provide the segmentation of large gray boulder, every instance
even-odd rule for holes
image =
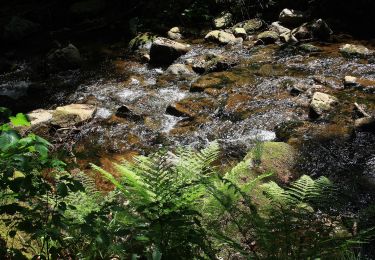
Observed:
[[[79,50],[72,44],[67,45],[69,46],[59,49],[58,49],[53,52],[47,56],[47,62],[50,69],[50,70],[55,71],[65,70],[72,69],[76,69],[80,67],[82,63],[82,59]]]
[[[190,49],[190,45],[177,42],[166,38],[161,37],[157,37],[151,46],[150,53],[150,63],[164,65],[168,65],[172,63],[178,58],[183,55],[187,53]]]

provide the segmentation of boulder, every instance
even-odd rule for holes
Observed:
[[[320,116],[327,112],[331,111],[336,104],[338,103],[338,99],[336,97],[320,92],[315,92],[312,98],[310,105],[311,112],[313,112],[309,115],[314,118],[317,116]]]
[[[150,63],[157,64],[169,65],[171,63],[182,55],[186,54],[190,49],[190,45],[185,44],[181,43],[168,39],[160,37],[157,37],[151,46],[150,53]]]
[[[291,181],[294,177],[292,171],[296,157],[296,152],[294,148],[290,145],[286,143],[282,142],[266,142],[258,144],[258,147],[253,148],[246,156],[245,159],[249,164],[252,169],[256,168],[258,172],[264,173],[265,172],[273,172],[275,180],[279,183],[287,183]]]
[[[244,21],[235,25],[234,28],[244,28],[247,34],[251,34],[259,30],[263,27],[263,21],[257,18],[253,19],[252,19]]]
[[[279,21],[284,25],[290,27],[294,27],[300,25],[308,19],[306,15],[303,12],[291,9],[286,9],[288,8],[284,9],[283,9],[279,15]]]
[[[235,28],[233,31],[235,37],[239,37],[243,39],[246,39],[247,35],[246,30],[243,28]]]
[[[70,44],[68,46],[60,49],[58,49],[53,52],[47,56],[47,63],[50,69],[54,71],[66,70],[71,69],[76,69],[80,67],[82,63],[82,59],[79,51],[74,45]]]
[[[359,57],[364,58],[369,56],[374,53],[373,52],[373,51],[362,45],[348,44],[344,44],[346,45],[341,46],[340,51],[344,56],[349,57]]]
[[[298,41],[311,40],[313,40],[313,34],[309,27],[310,26],[306,23],[304,23],[304,24],[296,28],[291,31],[291,36]]]
[[[71,127],[84,122],[92,118],[93,117],[96,110],[95,106],[91,105],[81,104],[72,104],[64,106],[60,107],[57,107],[53,112],[53,116],[51,122],[54,125],[56,125],[60,127]]]
[[[39,110],[35,110],[27,114],[27,116],[30,122],[31,126],[31,127],[50,123],[53,117],[53,110],[37,109]]]
[[[291,30],[281,25],[280,22],[273,22],[270,27],[269,30],[274,31],[281,35],[282,34],[286,33],[290,33],[291,31]]]
[[[167,34],[170,39],[175,40],[181,40],[183,38],[182,33],[182,32],[181,28],[177,27],[174,27],[170,29]]]
[[[15,16],[13,17],[12,17],[10,21],[4,28],[4,39],[11,42],[21,40],[39,31],[40,29],[40,25],[26,19]]]
[[[167,68],[166,73],[169,74],[177,76],[185,76],[192,75],[193,73],[191,69],[187,66],[184,64],[172,64]]]
[[[279,40],[279,34],[273,31],[267,31],[260,33],[257,37],[257,44],[272,44]]]
[[[236,39],[234,35],[230,33],[225,32],[223,31],[215,30],[210,32],[205,36],[205,40],[211,41],[214,42],[225,45],[228,44],[232,44],[236,42]]]
[[[327,40],[332,36],[333,32],[325,21],[321,19],[319,19],[309,23],[305,23],[291,31],[292,36],[298,40]]]
[[[231,13],[227,13],[223,12],[217,17],[213,20],[213,24],[216,29],[223,29],[231,25],[233,20],[233,17]]]
[[[200,74],[212,72],[218,72],[227,70],[232,67],[238,64],[238,60],[231,58],[233,57],[228,57],[220,55],[213,54],[209,54],[194,60],[193,61],[192,66],[193,64],[193,69],[195,72]]]
[[[146,50],[146,51],[150,50],[151,46],[153,42],[156,38],[156,36],[148,32],[144,33],[141,33],[139,34],[130,41],[128,45],[129,50],[134,51],[139,51]]]
[[[309,24],[309,26],[311,31],[314,39],[322,40],[326,40],[330,39],[330,38],[333,33],[332,29],[329,26],[324,20],[320,19],[319,19]]]

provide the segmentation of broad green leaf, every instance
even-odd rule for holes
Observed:
[[[0,147],[1,151],[5,151],[9,149],[10,147],[15,146],[18,142],[20,137],[19,136],[17,132],[13,131],[5,131],[7,132],[3,132],[0,136]]]
[[[9,118],[12,124],[17,127],[18,126],[29,126],[31,125],[26,116],[27,115],[21,114],[23,113],[18,113],[15,117],[11,117]]]

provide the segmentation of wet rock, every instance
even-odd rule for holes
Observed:
[[[166,112],[167,114],[172,115],[176,117],[186,117],[193,118],[203,114],[208,114],[212,112],[215,107],[215,104],[212,99],[202,97],[200,98],[187,98],[170,105],[167,107]]]
[[[273,31],[267,31],[260,33],[257,37],[257,44],[272,44],[279,40],[279,34]]]
[[[332,36],[333,32],[325,21],[321,19],[319,19],[309,23],[305,23],[298,27],[292,30],[291,35],[296,39],[300,41],[313,40],[327,40]]]
[[[156,36],[148,32],[144,33],[140,33],[129,42],[128,47],[131,51],[135,51],[150,50],[151,46],[153,42],[156,38]]]
[[[182,55],[186,54],[190,49],[190,45],[185,44],[176,42],[165,38],[159,37],[154,40],[151,46],[150,53],[150,62],[154,64],[161,64],[166,65],[171,64],[175,60]]]
[[[117,117],[129,119],[137,121],[142,120],[143,116],[133,111],[135,109],[131,109],[127,106],[123,105],[124,106],[119,107],[116,112],[115,114]]]
[[[53,111],[53,117],[51,121],[52,124],[61,127],[71,127],[78,124],[82,123],[92,118],[93,117],[96,110],[95,106],[83,104],[71,104],[66,106],[58,107]]]
[[[40,29],[40,25],[26,19],[21,18],[16,16],[13,16],[10,21],[4,28],[4,38],[6,41],[10,41],[12,42],[21,40],[39,31]]]
[[[247,35],[246,30],[243,28],[235,28],[233,31],[235,37],[242,37],[240,38],[246,39]]]
[[[357,84],[357,78],[352,76],[345,76],[344,83],[345,86],[353,86]]]
[[[200,74],[212,72],[218,72],[227,70],[234,66],[238,64],[238,60],[234,59],[233,58],[220,55],[212,54],[208,54],[193,61],[192,66],[193,64],[193,69],[195,72]]]
[[[195,82],[194,81],[191,85],[190,90],[192,92],[201,92],[208,88],[218,88],[222,87],[221,85],[222,81],[220,78],[209,76],[211,75],[209,75],[198,78]]]
[[[176,40],[181,40],[183,38],[182,33],[182,29],[179,27],[174,27],[170,29],[167,34],[169,39]]]
[[[281,41],[285,43],[294,43],[298,42],[298,39],[297,39],[293,36],[291,32],[286,32],[280,35],[280,37]]]
[[[214,19],[213,24],[216,29],[223,29],[231,25],[233,20],[233,17],[231,13],[227,13],[223,12],[218,17]]]
[[[258,172],[262,173],[267,172],[273,172],[274,174],[275,181],[279,183],[288,183],[297,176],[294,176],[292,171],[296,157],[296,152],[294,148],[290,145],[286,143],[280,142],[263,142],[258,148],[254,148],[246,155],[245,160],[250,164],[251,168],[255,168]]]
[[[232,120],[239,120],[244,119],[249,116],[249,115],[252,110],[250,106],[249,105],[250,101],[254,99],[251,95],[243,93],[237,93],[229,95],[229,96],[223,111],[225,115],[226,116],[230,118]]]
[[[51,121],[53,117],[53,110],[49,110],[39,109],[37,110],[35,110],[27,114],[27,116],[30,122],[31,126],[31,127],[41,125],[49,124]]]
[[[256,19],[252,19],[244,21],[239,23],[234,26],[233,25],[233,30],[236,28],[241,28],[245,29],[246,33],[248,34],[252,34],[257,31],[261,29],[263,27],[263,23],[262,20],[255,18]]]
[[[344,56],[349,57],[359,57],[364,58],[370,56],[373,52],[366,47],[362,45],[346,44],[342,46],[341,45],[340,51]]]
[[[303,122],[301,121],[286,121],[288,122],[284,122],[276,126],[275,129],[276,138],[281,141],[286,142],[292,137],[297,134],[297,129],[302,126],[303,126]]]
[[[236,42],[236,39],[234,35],[230,33],[225,32],[223,31],[215,30],[210,32],[205,36],[205,40],[214,42],[225,45],[228,44],[232,44]]]
[[[183,64],[173,64],[167,68],[166,73],[169,74],[177,76],[188,76],[193,74],[193,71],[187,66]]]
[[[299,41],[304,40],[311,40],[313,39],[313,35],[312,32],[308,26],[308,24],[306,23],[296,28],[291,31],[291,36]]]
[[[314,52],[320,52],[322,51],[321,48],[318,47],[312,44],[304,43],[306,44],[301,44],[299,47],[299,49],[305,52],[311,53]]]
[[[303,12],[297,10],[289,9],[285,8],[287,9],[283,9],[279,15],[279,21],[284,25],[290,27],[294,27],[300,25],[308,19],[306,14]]]
[[[355,120],[355,125],[356,129],[360,130],[361,131],[375,132],[375,117],[364,117]]]
[[[320,116],[327,112],[331,111],[336,104],[338,103],[338,99],[337,98],[327,94],[320,92],[315,92],[312,98],[312,100],[310,104],[311,111],[310,116],[311,118],[315,118]]]
[[[273,22],[270,27],[269,29],[272,31],[274,31],[281,35],[282,34],[286,33],[290,33],[291,31],[291,30],[283,26],[278,22]]]
[[[369,92],[375,92],[375,80],[364,79],[351,76],[345,76],[344,82],[344,86],[347,87],[352,87],[356,88]]]
[[[80,67],[82,63],[82,59],[79,51],[74,45],[70,44],[67,47],[59,49],[56,50],[47,56],[47,63],[50,69],[54,71],[66,70],[71,69],[76,69]]]

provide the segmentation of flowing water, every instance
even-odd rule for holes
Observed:
[[[62,104],[79,103],[96,104],[97,110],[94,119],[80,128],[73,138],[72,151],[83,164],[88,161],[131,153],[146,154],[162,147],[190,146],[200,148],[215,140],[220,143],[227,158],[241,160],[246,153],[256,142],[276,140],[275,127],[285,122],[303,122],[293,138],[289,140],[301,153],[296,164],[296,172],[313,176],[326,175],[345,183],[345,189],[356,196],[352,200],[357,208],[370,202],[373,198],[372,188],[368,180],[375,180],[374,166],[375,144],[374,133],[353,131],[352,111],[354,102],[367,105],[369,111],[375,111],[375,100],[373,92],[343,88],[343,79],[347,74],[375,81],[375,62],[371,60],[344,58],[338,51],[342,43],[322,44],[314,43],[321,48],[321,52],[307,53],[295,46],[283,47],[274,45],[266,46],[244,46],[220,47],[199,42],[192,44],[192,50],[175,62],[188,64],[192,59],[206,54],[225,55],[235,61],[236,65],[225,71],[214,72],[203,75],[194,74],[184,77],[178,77],[166,74],[166,68],[150,66],[122,53],[105,61],[98,67],[60,73],[50,76],[47,81],[33,77],[26,64],[22,64],[17,71],[0,77],[0,94],[18,99],[27,94],[33,94],[39,103],[27,109],[55,107]],[[329,93],[339,98],[340,103],[328,119],[315,121],[309,119],[309,102],[314,91]],[[166,112],[168,107],[177,102],[184,105],[192,116],[180,117]],[[190,92],[190,85],[199,82],[214,82],[204,92]],[[116,117],[116,110],[125,105],[136,117]],[[41,86],[51,86],[49,91],[38,92]],[[80,160],[83,154],[86,160]]]

